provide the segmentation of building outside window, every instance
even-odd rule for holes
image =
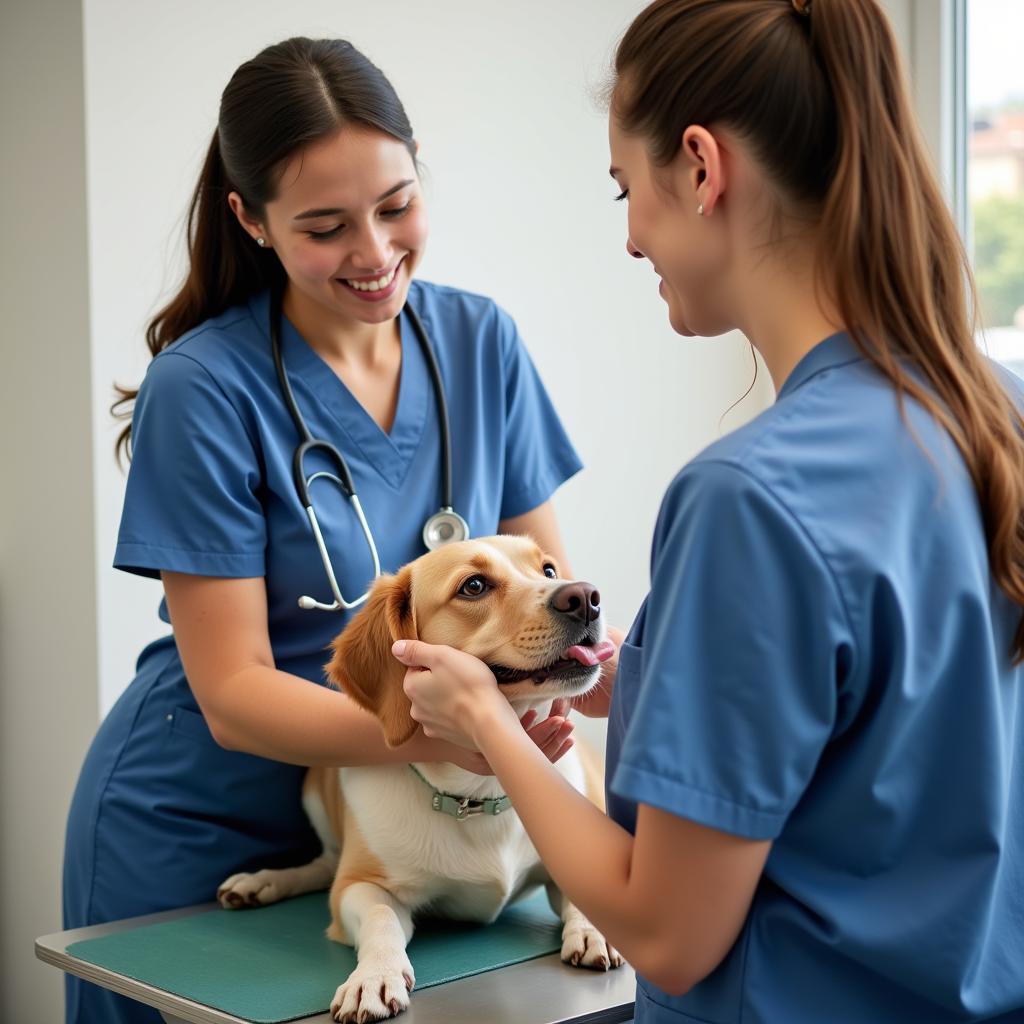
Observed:
[[[979,294],[979,307],[984,347],[991,356],[1024,377],[1024,0],[968,0],[966,12],[966,54],[968,242]]]

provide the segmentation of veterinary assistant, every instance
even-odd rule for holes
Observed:
[[[1021,1024],[1024,1012],[1024,401],[1020,380],[989,362],[976,344],[966,291],[971,272],[915,122],[891,29],[876,0],[656,0],[639,14],[618,45],[609,117],[610,170],[628,210],[627,252],[650,262],[671,324],[679,335],[713,337],[739,328],[759,351],[776,387],[776,404],[684,465],[665,493],[652,544],[649,593],[622,647],[609,718],[607,776],[609,820],[569,788],[528,746],[486,666],[448,648],[405,642],[406,690],[425,729],[484,752],[557,884],[637,970],[636,1024]],[[680,401],[695,382],[679,380]]]
[[[350,614],[300,608],[303,595],[330,605],[332,589],[292,470],[302,435],[276,372],[271,337],[277,327],[287,383],[309,433],[342,451],[383,571],[393,571],[424,551],[424,524],[448,502],[476,535],[529,528],[557,551],[561,541],[547,499],[581,466],[510,317],[487,298],[414,279],[428,233],[412,131],[399,99],[379,69],[345,41],[298,39],[270,47],[237,70],[222,97],[219,121],[194,195],[188,280],[148,332],[154,359],[137,395],[131,429],[132,459],[114,564],[126,571],[163,579],[166,595],[159,616],[175,630],[140,653],[136,676],[104,720],[84,764],[68,821],[64,884],[65,926],[70,928],[207,901],[226,877],[240,870],[306,863],[319,849],[299,803],[303,765],[448,760],[483,771],[481,757],[419,736],[398,751],[386,750],[377,722],[322,682],[327,648]],[[310,486],[318,526],[340,591],[349,600],[364,593],[376,571],[361,520],[336,484],[320,476]],[[73,1024],[139,1024],[158,1021],[156,1012],[69,977],[66,1019]],[[532,727],[531,736],[554,757],[565,729],[558,719]],[[447,401],[451,443],[451,499],[444,493],[441,399]],[[305,459],[304,478],[340,469],[318,448]],[[280,290],[281,320],[269,307]]]

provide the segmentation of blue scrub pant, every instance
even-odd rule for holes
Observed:
[[[87,755],[70,808],[65,847],[63,890],[64,928],[71,929],[212,901],[220,882],[235,872],[307,863],[320,853],[320,844],[301,807],[301,787],[305,769],[225,750],[216,744],[189,691],[173,645],[140,663],[140,673],[105,718]],[[162,1020],[157,1011],[70,976],[66,978],[66,1024],[157,1024]]]

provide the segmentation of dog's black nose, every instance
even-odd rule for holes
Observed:
[[[598,590],[587,582],[573,582],[566,584],[555,591],[550,600],[551,607],[561,613],[586,624],[598,618],[600,614],[600,596]]]

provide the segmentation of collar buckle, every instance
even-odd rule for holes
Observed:
[[[436,789],[411,763],[409,768],[432,790],[431,807],[436,812],[447,814],[460,822],[479,815],[496,816],[512,808],[511,801],[507,795],[482,799],[477,799],[449,794]]]

